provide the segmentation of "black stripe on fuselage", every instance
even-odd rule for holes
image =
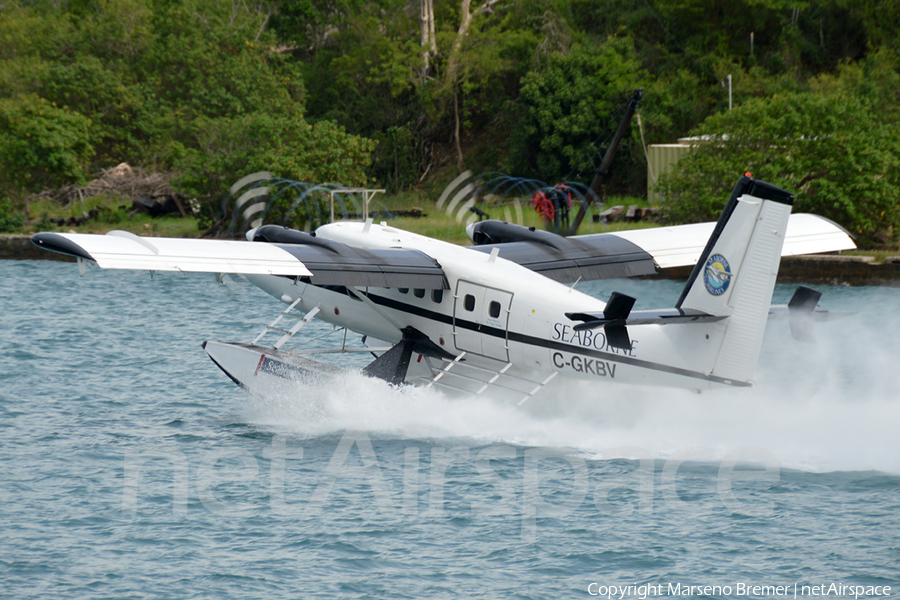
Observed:
[[[456,318],[455,326],[464,329],[523,344],[576,354],[656,371],[738,387],[750,387],[749,383],[735,381],[712,375],[630,357],[537,337],[493,327],[462,319]],[[395,310],[453,326],[454,320],[453,316],[431,310],[421,306],[378,295],[369,292],[364,294],[375,304]],[[334,286],[328,286],[328,291],[339,293]]]

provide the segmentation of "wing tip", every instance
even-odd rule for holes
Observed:
[[[50,232],[40,232],[33,235],[31,238],[32,243],[40,248],[51,251],[93,261],[96,260],[86,250],[69,238],[62,234]]]

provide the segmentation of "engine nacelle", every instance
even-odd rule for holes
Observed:
[[[470,224],[466,229],[467,233],[476,245],[498,244],[524,241],[538,243],[559,249],[560,242],[566,239],[556,234],[530,227],[510,223],[497,220],[487,220]]]

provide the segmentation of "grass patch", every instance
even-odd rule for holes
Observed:
[[[457,220],[457,214],[450,215],[445,212],[446,206],[442,209],[437,208],[435,200],[425,199],[421,193],[408,192],[380,200],[381,206],[376,209],[403,210],[421,208],[427,216],[422,218],[397,217],[388,221],[392,226],[442,240],[464,245],[472,243],[465,231],[467,220],[476,217],[473,213],[461,221]],[[661,224],[651,221],[637,222],[593,223],[592,214],[598,214],[607,208],[616,205],[645,207],[650,206],[645,199],[631,197],[609,198],[605,205],[591,207],[578,232],[581,235],[657,227]],[[521,219],[512,204],[488,204],[482,203],[477,206],[489,214],[492,219],[507,220],[529,227],[544,229],[543,220],[530,206],[527,202],[520,199]],[[576,210],[571,210],[570,215],[571,219],[575,218]]]
[[[183,218],[173,215],[153,218],[144,214],[131,215],[131,200],[102,193],[65,207],[50,199],[32,201],[28,207],[31,218],[20,228],[20,233],[34,233],[38,231],[67,231],[102,234],[115,229],[124,230],[140,235],[163,237],[198,237],[200,233],[197,218]],[[465,214],[466,219],[457,220],[457,214],[446,214],[446,206],[439,210],[435,203],[441,192],[431,185],[429,190],[411,190],[389,196],[376,195],[369,210],[384,211],[401,211],[419,208],[428,216],[420,218],[400,216],[384,220],[394,227],[449,242],[465,245],[472,243],[465,231],[467,220],[475,218],[475,214]],[[659,226],[653,222],[618,222],[610,224],[594,223],[590,216],[616,204],[647,206],[646,200],[632,197],[609,198],[605,205],[592,207],[578,234],[602,233]],[[511,203],[497,204],[480,203],[479,207],[493,218],[507,220],[538,229],[544,229],[543,219],[532,210],[526,199],[519,199],[520,211],[516,211]],[[49,219],[66,219],[81,217],[93,210],[97,210],[97,217],[77,226],[55,225]],[[574,220],[574,209],[570,214]]]
[[[174,214],[154,218],[144,214],[130,215],[132,203],[129,199],[107,194],[98,194],[67,206],[63,206],[51,199],[43,199],[30,202],[28,208],[30,218],[24,223],[19,232],[31,234],[41,231],[58,231],[103,234],[112,230],[124,230],[140,235],[159,237],[198,237],[200,233],[197,219],[193,217],[183,218]],[[50,219],[68,219],[81,217],[95,210],[97,216],[79,225],[55,225]]]
[[[876,263],[884,263],[887,259],[900,256],[900,250],[896,249],[890,250],[878,250],[856,249],[857,250],[844,251],[840,253],[841,255],[860,256],[870,256],[874,258]]]

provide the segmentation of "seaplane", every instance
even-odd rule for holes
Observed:
[[[796,338],[809,338],[808,324],[818,313],[819,292],[800,286],[786,307],[770,306],[781,257],[845,250],[856,247],[847,232],[829,220],[810,214],[792,214],[793,194],[749,175],[740,177],[717,222],[566,237],[527,227],[488,219],[466,227],[474,245],[461,246],[373,222],[334,222],[307,233],[275,225],[262,225],[248,232],[247,241],[142,237],[116,230],[105,235],[45,232],[31,237],[36,246],[75,257],[82,267],[93,262],[101,268],[239,274],[288,306],[253,342],[205,341],[202,347],[227,376],[252,394],[341,374],[342,368],[323,360],[321,349],[288,348],[285,344],[315,317],[345,331],[343,344],[329,351],[369,352],[375,357],[361,372],[397,385],[420,384],[471,394],[502,393],[523,402],[556,379],[575,378],[596,382],[667,386],[695,390],[751,386],[769,317],[787,315]],[[634,310],[636,298],[614,291],[606,302],[576,289],[578,281],[653,275],[661,268],[694,266],[675,307],[652,310]],[[271,346],[260,342],[267,331],[281,335]],[[360,338],[355,348],[347,344],[347,331]],[[282,318],[294,318],[293,326],[281,325]]]

